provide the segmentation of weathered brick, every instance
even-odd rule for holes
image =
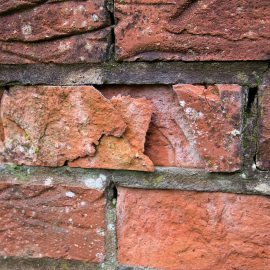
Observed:
[[[270,168],[270,159],[269,155],[270,147],[270,86],[268,85],[264,85],[260,87],[259,96],[259,136],[258,149],[256,161],[257,166],[261,169],[265,170],[269,170]]]
[[[34,8],[28,9],[0,17],[0,23],[2,26],[0,30],[0,41],[40,41],[73,34],[78,34],[108,26],[110,23],[108,12],[105,6],[105,0],[92,0],[90,1],[71,1],[55,3],[46,3],[42,5],[39,5]]]
[[[18,86],[5,93],[2,99],[1,113],[4,131],[4,140],[1,153],[3,163],[9,162],[21,165],[42,166],[62,166],[67,164],[73,167],[86,167],[138,170],[154,170],[153,165],[149,158],[143,154],[144,138],[151,118],[152,110],[150,102],[144,99],[137,100],[125,97],[116,99],[111,102],[103,96],[94,87],[88,86],[64,87],[47,86],[23,87]],[[138,123],[132,123],[131,118],[136,114]]]
[[[46,0],[0,0],[0,14],[3,13],[10,12],[14,10],[30,7],[36,5],[45,1]],[[52,2],[63,1],[65,0],[50,0],[46,2]]]
[[[146,133],[151,119],[152,111],[151,102],[145,99],[135,99],[128,97],[123,97],[119,96],[112,99],[112,103],[118,112],[122,115],[127,127],[125,132],[121,138],[118,138],[111,136],[102,137],[99,144],[97,151],[94,157],[80,158],[74,161],[69,162],[69,166],[73,167],[96,168],[128,169],[139,170],[148,170],[153,171],[154,169],[152,161],[147,156],[143,154]]]
[[[268,197],[218,193],[202,193],[182,191],[166,191],[119,188],[118,193],[117,217],[118,223],[118,262],[124,265],[150,267],[161,269],[176,270],[181,269],[196,270],[217,269],[226,270],[239,269],[252,270],[256,269],[268,270],[270,262],[270,238],[269,231],[270,209],[270,201]]]
[[[76,63],[96,63],[106,61],[108,58],[108,53],[111,37],[111,31],[108,27],[97,31],[54,40],[29,43],[19,42],[0,42],[0,63],[5,64],[20,64],[43,63],[63,63],[67,64]]]
[[[115,31],[116,35],[116,51],[118,59],[131,61],[138,60],[183,60],[187,61],[232,60],[268,60],[270,55],[269,44],[270,30],[270,6],[268,0],[246,0],[240,1],[212,0],[191,1],[185,0],[174,1],[162,0],[140,0],[135,2],[131,0],[116,0],[115,7],[116,8],[115,15],[118,21]]]
[[[181,109],[181,114],[183,118],[183,126],[188,128],[183,130],[184,135],[188,133],[185,131],[193,131],[193,147],[202,160],[206,168],[210,171],[235,171],[241,169],[240,150],[241,120],[240,116],[241,108],[241,87],[237,85],[216,85],[207,87],[190,85],[175,85],[173,88],[177,95]]]
[[[129,95],[133,97],[145,97],[152,101],[154,111],[146,139],[145,152],[148,155],[155,165],[164,166],[172,166],[194,168],[206,168],[211,171],[233,171],[237,170],[241,167],[240,152],[240,128],[241,124],[240,115],[241,100],[240,93],[240,87],[236,85],[223,85],[211,86],[206,89],[202,86],[184,85],[174,86],[175,93],[170,86],[115,86],[103,87],[102,92],[106,97],[110,98],[118,94],[125,95]]]
[[[52,1],[6,15],[0,16],[0,24],[4,26],[0,30],[0,63],[14,64],[42,62],[66,63],[89,62],[98,62],[105,61],[108,57],[108,53],[110,45],[110,18],[104,0],[87,1]],[[29,1],[29,5],[39,1]],[[15,6],[19,3],[15,2]]]
[[[0,256],[13,256],[37,258],[48,257],[46,258],[68,259],[95,262],[103,262],[105,255],[105,200],[103,191],[72,186],[65,186],[61,185],[55,186],[11,184],[0,182],[0,200],[1,204],[0,211]]]

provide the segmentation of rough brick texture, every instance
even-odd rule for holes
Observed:
[[[108,27],[110,24],[109,14],[106,8],[105,1],[101,0],[89,1],[50,1],[42,4],[43,1],[8,1],[0,8],[0,12],[15,9],[14,12],[0,15],[0,23],[2,26],[0,30],[0,63],[13,64],[43,62],[65,63],[88,62],[100,62],[106,60],[110,44],[110,30]],[[29,5],[39,4],[31,8],[15,10]]]
[[[240,113],[241,109],[241,87],[236,85],[216,85],[205,88],[204,86],[182,85],[175,85],[173,88],[177,95],[181,109],[181,113],[184,125],[193,133],[192,140],[192,145],[206,167],[210,171],[234,171],[240,169],[240,145],[241,123]],[[183,128],[183,134],[188,133]]]
[[[240,151],[240,143],[241,121],[240,113],[241,109],[241,90],[239,86],[235,85],[222,85],[210,86],[206,89],[204,86],[182,85],[175,85],[174,92],[170,86],[115,86],[103,87],[102,92],[108,98],[118,94],[125,95],[130,95],[133,97],[145,97],[152,101],[154,111],[148,132],[145,146],[146,152],[155,165],[164,166],[172,166],[194,168],[205,168],[211,171],[234,171],[241,168]]]
[[[259,96],[259,139],[257,157],[257,166],[261,169],[266,170],[270,170],[270,160],[269,156],[270,146],[270,86],[268,85],[264,85],[260,87]]]
[[[103,262],[105,255],[105,201],[103,192],[94,190],[77,187],[57,186],[29,185],[14,185],[1,182],[0,185],[0,200],[1,204],[0,213],[0,256],[14,256],[40,258],[43,257],[67,259],[96,262]]]
[[[44,87],[14,87],[2,97],[1,115],[4,131],[4,140],[0,146],[2,163],[10,162],[21,165],[44,166],[62,166],[67,164],[73,167],[125,169],[136,170],[153,170],[153,165],[149,158],[143,154],[144,139],[151,118],[152,110],[150,102],[144,99],[137,100],[123,97],[116,98],[111,102],[92,86],[73,87],[56,87],[52,86]],[[137,121],[134,125],[131,119],[136,113]]]
[[[146,133],[151,119],[152,111],[152,107],[150,102],[143,98],[139,99],[135,99],[128,97],[123,97],[119,96],[112,99],[112,103],[123,118],[127,126],[127,127],[121,138],[109,136],[102,137],[99,143],[95,156],[91,158],[82,158],[68,163],[72,167],[97,168],[128,169],[145,171],[149,170],[152,171],[154,170],[152,161],[147,156],[143,154]]]
[[[268,270],[270,262],[270,240],[269,231],[270,209],[270,201],[269,197],[240,195],[221,193],[202,193],[178,191],[160,191],[119,188],[119,197],[117,210],[118,216],[118,259],[121,264],[134,266],[155,267],[159,269],[178,270],[202,270],[215,269],[226,270],[239,269],[252,270],[256,269]]]
[[[173,1],[161,0],[157,1],[153,0],[140,1],[124,0],[116,0],[115,6],[116,8],[115,14],[118,21],[115,32],[116,34],[116,52],[118,59],[131,61],[138,60],[184,60],[189,61],[222,60],[268,60],[270,56],[269,42],[270,32],[270,6],[268,0],[244,0],[240,1],[210,0],[193,1],[183,0]]]

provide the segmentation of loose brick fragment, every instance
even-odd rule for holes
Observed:
[[[259,135],[258,150],[257,154],[256,163],[259,168],[263,170],[270,170],[270,158],[269,154],[270,148],[270,86],[268,85],[264,85],[260,87],[259,96]]]
[[[97,263],[103,261],[105,257],[105,199],[102,191],[77,187],[59,186],[53,186],[8,184],[2,182],[0,185],[0,200],[1,204],[0,213],[0,256],[16,256],[21,257],[67,259],[93,262]]]
[[[153,165],[149,158],[143,154],[145,137],[151,117],[152,111],[150,102],[142,99],[138,100],[118,97],[111,102],[92,86],[69,87],[37,86],[35,87],[12,87],[9,92],[5,93],[2,99],[1,114],[4,131],[4,141],[0,150],[2,163],[13,163],[21,165],[38,166],[62,166],[67,164],[73,167],[85,167],[139,170],[154,170]],[[136,116],[137,122],[130,121]]]
[[[270,238],[269,231],[270,209],[270,201],[269,197],[218,193],[202,193],[181,191],[142,190],[138,189],[118,188],[118,195],[117,212],[118,260],[119,264],[137,267],[145,267],[170,270],[186,269],[191,270],[206,270],[215,269],[226,270],[239,269],[252,270],[256,269],[268,270],[270,262]]]
[[[119,96],[112,99],[112,103],[116,109],[122,116],[127,125],[127,129],[121,138],[117,138],[112,136],[102,137],[102,138],[98,147],[97,154],[93,157],[82,158],[68,164],[72,166],[89,168],[111,168],[115,169],[119,168],[132,170],[153,171],[154,169],[152,161],[147,156],[143,154],[146,133],[148,129],[152,113],[152,109],[151,102],[145,99],[135,99],[128,97],[123,97]]]
[[[2,101],[2,118],[5,136],[5,150],[4,152],[6,160],[12,162],[19,164],[42,166],[63,166],[66,161],[73,160],[88,155],[93,156],[96,152],[95,147],[103,135],[121,136],[125,129],[126,125],[121,116],[117,112],[111,103],[106,99],[94,88],[90,86],[72,87],[56,87],[52,86],[22,87],[12,87],[9,92],[4,94]]]
[[[268,60],[270,55],[270,44],[269,40],[270,34],[270,9],[269,0],[247,0],[237,1],[215,0],[203,0],[197,1],[181,0],[175,1],[169,0],[140,0],[136,1],[130,0],[116,0],[115,5],[115,15],[117,19],[117,23],[115,31],[116,41],[116,54],[119,60],[125,60],[129,61],[140,60],[182,60],[186,61],[233,60]]]

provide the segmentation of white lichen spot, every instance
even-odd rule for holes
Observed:
[[[235,136],[239,136],[241,133],[239,130],[235,129],[231,131],[230,134],[235,137]]]
[[[75,193],[71,191],[68,191],[65,193],[66,197],[73,198],[77,195]]]
[[[29,25],[23,25],[21,28],[21,30],[23,35],[31,35],[32,33],[32,29],[31,25],[27,24]]]
[[[99,261],[103,261],[105,258],[104,254],[102,253],[96,253],[96,257]]]
[[[253,163],[252,168],[253,171],[256,171],[257,168],[255,163]]]
[[[240,178],[247,179],[247,175],[244,173],[243,172],[240,176],[242,177]]]
[[[189,107],[185,109],[185,113],[193,120],[195,120],[203,118],[204,114],[202,112],[198,112],[194,109]]]
[[[53,178],[51,177],[47,177],[44,182],[44,185],[47,186],[52,186],[53,184]]]
[[[65,42],[60,42],[59,47],[58,45],[58,49],[61,53],[62,52],[69,50],[71,47],[70,43],[66,42],[64,43]]]
[[[101,236],[105,236],[105,233],[103,229],[99,228],[97,228],[96,231],[97,235]]]
[[[105,188],[106,184],[106,179],[107,177],[105,175],[101,174],[96,178],[88,178],[84,180],[84,185],[85,183],[86,187],[99,190],[103,190]]]
[[[93,45],[87,42],[85,46],[85,49],[90,52],[93,50]]]
[[[84,20],[81,24],[81,27],[86,27],[87,26],[87,22],[85,21]]]
[[[79,11],[84,12],[86,10],[84,6],[82,5],[81,4],[78,8]]]
[[[255,187],[255,190],[263,193],[270,193],[270,186],[264,183],[262,183],[258,185]]]
[[[92,20],[92,21],[97,22],[98,22],[99,18],[96,14],[94,14],[91,16]]]
[[[180,106],[184,108],[185,106],[185,102],[186,101],[182,100],[180,101],[179,102]]]
[[[115,229],[115,225],[113,224],[108,224],[108,230],[110,231],[114,231]]]
[[[86,206],[87,203],[85,201],[81,201],[83,202],[80,202],[80,206],[82,207]]]

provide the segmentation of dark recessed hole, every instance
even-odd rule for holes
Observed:
[[[112,198],[117,200],[118,194],[118,192],[116,186],[113,186],[112,191]]]
[[[256,87],[252,88],[250,88],[248,92],[247,106],[246,108],[247,112],[251,112],[252,108],[254,103],[257,98],[258,92],[258,88]]]

